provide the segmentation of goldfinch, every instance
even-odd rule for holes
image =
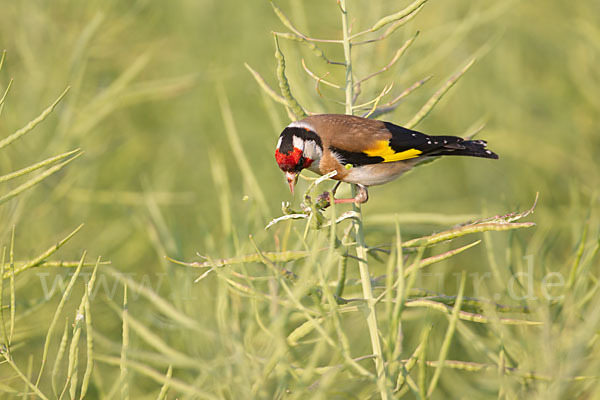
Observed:
[[[280,169],[284,172],[292,194],[301,170],[307,169],[321,175],[336,171],[332,179],[340,181],[333,190],[333,194],[341,182],[356,184],[358,188],[356,197],[349,199],[335,199],[335,203],[365,203],[368,199],[367,187],[386,183],[398,177],[420,163],[439,156],[454,155],[498,159],[498,155],[486,149],[486,142],[482,140],[467,140],[454,136],[432,136],[415,131],[387,122],[340,114],[322,114],[309,116],[299,121],[295,121],[288,125],[279,136],[275,152],[276,161]]]

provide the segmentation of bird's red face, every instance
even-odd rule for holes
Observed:
[[[322,147],[320,139],[314,132],[307,128],[291,126],[285,129],[280,136],[275,153],[275,158],[279,167],[285,174],[290,190],[293,194],[295,185],[298,179],[298,176],[301,170],[310,167],[316,159],[320,159],[322,152]]]
[[[276,149],[275,156],[277,162],[281,170],[285,172],[286,178],[292,194],[294,193],[294,188],[301,170],[310,166],[314,160],[303,157],[303,150],[295,147],[288,153],[282,153],[279,148]]]
[[[305,168],[309,168],[314,160],[308,158],[303,155],[303,150],[298,148],[294,147],[291,151],[287,153],[281,153],[279,147],[275,152],[275,157],[278,164],[281,170],[285,172],[298,172]]]

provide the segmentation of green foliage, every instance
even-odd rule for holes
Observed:
[[[0,393],[7,398],[269,398],[593,398],[600,396],[598,332],[600,227],[597,156],[600,103],[598,5],[594,2],[405,1],[401,2],[308,1],[248,2],[141,1],[130,3],[110,0],[83,4],[59,1],[51,6],[29,1],[4,4],[0,16],[0,48],[7,48],[0,61],[0,278]],[[378,117],[432,133],[470,135],[476,132],[501,156],[499,161],[449,159],[420,168],[396,182],[370,189],[371,199],[359,211],[340,206],[323,209],[316,196],[332,184],[305,176],[296,189],[308,196],[288,202],[287,186],[272,158],[277,135],[288,122],[305,112],[347,112]],[[539,191],[536,213],[519,212],[530,205]],[[277,60],[270,30],[278,40]]]

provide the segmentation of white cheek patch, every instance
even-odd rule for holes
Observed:
[[[304,157],[307,158],[314,160],[319,160],[322,156],[322,149],[317,144],[314,140],[307,140],[306,142],[305,140],[304,151]]]
[[[303,150],[304,148],[304,144],[305,144],[304,140],[294,135],[293,138],[293,146],[298,149]]]
[[[297,128],[307,129],[311,131],[314,131],[314,128],[308,123],[304,121],[294,121],[287,126]]]

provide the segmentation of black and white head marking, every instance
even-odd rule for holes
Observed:
[[[294,121],[284,129],[279,138],[277,145],[279,152],[286,154],[290,152],[295,148],[300,149],[303,153],[303,158],[314,160],[318,165],[318,162],[321,158],[323,153],[322,146],[322,142],[320,138],[315,132],[311,125],[303,121]]]

